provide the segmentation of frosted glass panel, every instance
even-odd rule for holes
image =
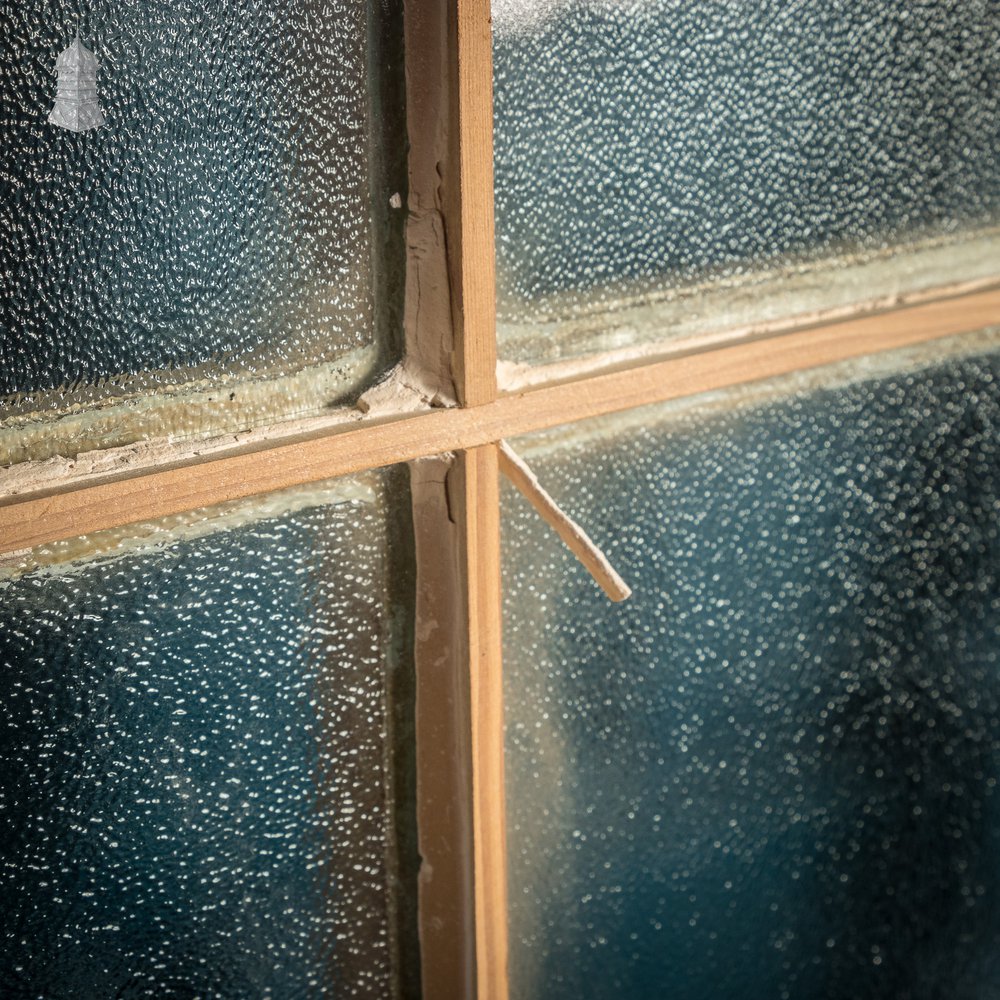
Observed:
[[[729,289],[730,298],[714,304],[722,323],[759,318],[761,282],[778,284],[799,311],[941,282],[983,266],[977,255],[943,250],[960,234],[1000,223],[1000,14],[995,3],[939,0],[917,4],[865,0],[744,3],[724,0],[493,0],[496,200],[501,324],[509,358],[538,361],[611,344],[565,321],[634,297],[661,299],[703,282]],[[619,338],[665,337],[707,304],[696,301],[660,317],[635,316]],[[559,319],[565,344],[538,336],[539,324]],[[821,260],[845,274],[810,278],[808,264]],[[749,282],[759,287],[745,303],[731,287]],[[912,262],[887,251],[897,245],[920,254]]]
[[[4,997],[387,997],[408,972],[398,966],[409,933],[400,915],[412,907],[413,886],[403,862],[407,783],[390,781],[386,766],[396,710],[388,694],[398,663],[396,628],[407,629],[404,569],[383,504],[372,501],[313,507],[74,570],[51,566],[4,585],[0,599],[0,879],[2,883],[0,974]],[[392,625],[387,609],[389,574],[397,604]]]
[[[773,1000],[985,997],[1000,987],[1000,353],[871,381],[754,402],[649,412],[627,425],[606,424],[585,440],[541,440],[526,452],[542,482],[592,529],[636,592],[630,602],[612,606],[517,494],[505,493],[505,663],[513,996]]]
[[[377,153],[398,123],[395,92],[384,84],[399,61],[386,50],[395,6],[331,0],[290,5],[267,0],[236,4],[181,0],[122,3],[94,0],[81,7],[28,0],[11,6],[6,15],[7,68],[1,90],[6,126],[2,162],[5,194],[0,209],[0,269],[5,275],[0,346],[0,395],[67,385],[135,372],[190,367],[210,360],[225,369],[287,372],[373,344],[377,319],[372,284],[392,254],[387,171],[398,170],[400,139],[386,160]],[[76,119],[50,115],[65,81],[56,74],[57,57],[72,41],[78,24],[82,42],[97,58],[96,96],[105,124],[82,132],[70,127]]]

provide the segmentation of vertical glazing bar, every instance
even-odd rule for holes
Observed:
[[[499,551],[498,455],[494,443],[460,451],[452,460],[416,462],[412,476],[418,564],[417,710],[418,806],[422,857],[420,920],[424,994],[434,1000],[507,1000],[507,927]],[[406,0],[407,94],[410,139],[406,335],[408,373],[431,394],[454,397],[461,407],[476,408],[493,402],[497,397],[493,198],[492,43],[489,0]]]
[[[430,1000],[507,1000],[507,876],[501,647],[498,448],[491,444],[468,449],[456,456],[423,459],[411,464],[417,567],[416,699],[418,818],[421,867],[419,899],[423,995]]]
[[[463,455],[463,520],[465,531],[465,569],[468,586],[467,625],[470,685],[476,944],[478,1000],[507,1000],[507,867],[504,762],[498,450],[493,444],[467,450]]]
[[[442,456],[410,463],[417,567],[416,628],[415,638],[417,817],[421,864],[418,890],[422,991],[425,1000],[462,1000],[476,996],[475,860],[472,807],[472,739],[470,681],[466,648],[468,586],[464,565],[467,561],[460,509],[459,464],[455,458]]]
[[[498,456],[495,444],[465,450],[460,459],[462,492],[458,516],[463,534],[471,724],[472,810],[474,849],[477,1000],[507,1000],[507,933],[505,791],[504,785]],[[450,145],[452,182],[446,198],[454,331],[453,378],[460,405],[474,408],[496,399],[496,329],[493,179],[492,38],[490,0],[452,0],[454,60],[451,64],[453,131]]]
[[[469,449],[463,453],[461,523],[464,530],[468,652],[470,686],[477,994],[478,1000],[507,1000],[507,869],[504,764],[498,450],[493,444]],[[451,146],[457,157],[459,210],[448,214],[458,225],[458,255],[450,254],[457,293],[453,300],[456,336],[453,375],[460,404],[469,408],[489,403],[496,399],[496,327],[493,177],[492,37],[490,0],[454,0],[457,32],[457,142]]]
[[[457,133],[452,148],[457,158],[457,190],[451,189],[459,202],[448,215],[455,225],[449,227],[449,239],[457,242],[457,254],[448,253],[453,265],[452,278],[456,291],[454,299],[456,337],[454,371],[459,400],[463,406],[475,406],[492,401],[497,393],[496,366],[495,269],[493,188],[492,37],[489,0],[454,0],[456,19],[456,61]]]

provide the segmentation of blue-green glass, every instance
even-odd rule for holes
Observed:
[[[624,284],[655,293],[709,277],[733,281],[770,268],[792,268],[819,255],[852,255],[1000,223],[1000,9],[990,0],[923,0],[914,4],[882,0],[754,0],[493,0],[496,217],[500,319],[523,324],[563,314],[584,301],[618,307]],[[527,338],[515,344],[518,361],[548,356]],[[877,286],[857,287],[856,299],[886,294]]]
[[[627,603],[612,606],[520,498],[508,491],[505,504],[505,650],[512,994],[522,1000],[591,997],[789,1000],[972,1000],[1000,991],[1000,359],[995,353],[869,381],[757,402],[648,413],[646,422],[526,453],[541,481],[591,529],[636,592]]]
[[[107,376],[185,368],[207,362],[222,370],[290,372],[373,343],[388,291],[380,276],[394,265],[402,240],[388,220],[389,184],[400,184],[399,98],[391,83],[400,63],[388,40],[402,34],[395,4],[326,0],[215,2],[207,0],[90,0],[82,6],[59,0],[29,0],[4,6],[4,79],[0,89],[5,131],[0,163],[4,196],[0,201],[0,396],[92,382]],[[49,122],[57,88],[56,59],[77,31],[100,62],[96,85],[105,124],[77,133]]]
[[[395,562],[386,514],[376,505],[351,503],[310,509],[69,572],[38,572],[3,587],[0,623],[0,992],[6,998],[271,997],[390,997],[407,972],[398,968],[400,892],[411,893],[393,860],[400,814],[412,813],[404,783],[395,782],[397,800],[388,799],[388,738],[393,716],[387,697],[395,664],[393,620],[408,628],[406,604],[387,611],[387,575]]]

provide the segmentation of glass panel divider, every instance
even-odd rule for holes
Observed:
[[[151,460],[141,451],[89,466],[84,459],[34,469],[11,468],[0,480],[0,555],[42,543],[437,454],[474,447],[548,427],[865,356],[984,330],[1000,325],[1000,287],[965,295],[756,340],[751,339],[712,350],[664,358],[641,358],[570,378],[560,369],[528,388],[502,394],[491,403],[465,408],[426,407],[334,416],[307,433],[275,434],[266,440],[233,445],[203,454],[187,445],[177,446]]]

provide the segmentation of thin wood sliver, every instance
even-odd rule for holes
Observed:
[[[605,555],[578,524],[563,511],[543,487],[527,465],[505,441],[499,441],[499,459],[501,471],[529,501],[542,517],[557,533],[612,601],[621,602],[629,597],[632,591],[613,567]]]

